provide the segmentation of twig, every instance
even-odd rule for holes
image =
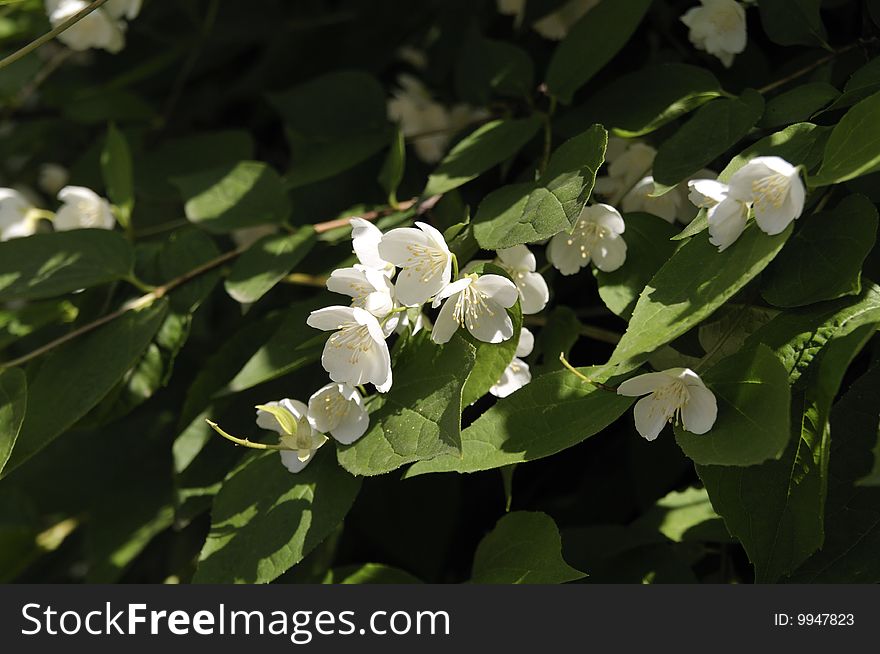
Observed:
[[[80,327],[20,357],[1,363],[0,368],[7,368],[21,365],[74,339],[112,321],[130,311],[140,309],[148,306],[183,284],[202,274],[227,262],[238,256],[243,252],[245,248],[239,248],[219,256],[156,288],[142,296],[131,300],[115,311]]]
[[[877,40],[875,39],[857,41],[828,54],[813,62],[778,80],[758,89],[758,93],[765,94],[778,88],[813,71],[818,68],[831,61],[837,57],[861,46],[867,45]]]
[[[409,200],[398,203],[396,208],[389,207],[351,215],[325,222],[314,224],[313,227],[316,233],[320,234],[335,229],[348,226],[353,218],[359,218],[369,221],[373,221],[385,216],[402,211],[405,211],[417,205],[417,213],[420,215],[433,208],[442,196],[440,195],[435,195],[419,202],[418,198],[413,198]]]
[[[67,48],[63,48],[51,57],[37,73],[31,81],[22,88],[18,94],[8,103],[3,112],[3,120],[7,119],[16,111],[24,105],[28,100],[39,88],[70,56],[74,54],[74,51]]]
[[[93,2],[54,28],[50,31],[24,46],[15,52],[0,60],[0,70],[11,64],[12,64],[56,37],[86,16],[106,3],[109,0],[94,0]]]
[[[570,364],[565,357],[564,353],[560,353],[559,358],[562,365],[568,370],[580,379],[585,382],[603,390],[616,393],[617,389],[616,388],[591,379],[582,373]]]

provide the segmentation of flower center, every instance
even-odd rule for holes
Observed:
[[[85,201],[80,201],[76,203],[76,209],[81,218],[81,224],[87,227],[97,225],[99,222],[100,212],[99,208],[93,203]]]
[[[759,208],[765,208],[768,204],[776,208],[780,208],[786,199],[789,189],[789,181],[787,177],[778,173],[756,180],[752,184],[752,194],[755,199],[754,204]]]
[[[339,421],[344,416],[348,409],[349,402],[345,399],[341,393],[337,392],[330,392],[323,397],[324,410],[327,415]]]
[[[477,328],[483,315],[491,316],[495,314],[485,301],[487,296],[476,288],[475,289],[473,282],[459,293],[454,306],[453,313],[453,317],[459,326],[465,326],[470,330]]]
[[[665,421],[678,425],[680,421],[680,414],[682,409],[686,406],[689,401],[689,393],[684,382],[678,380],[674,380],[669,383],[659,388],[652,393],[654,400],[651,406],[651,414],[655,415],[658,411],[662,412]]]
[[[343,348],[349,351],[350,355],[349,360],[351,364],[356,364],[361,354],[369,351],[373,345],[372,337],[367,326],[356,323],[347,323],[342,325],[340,329],[331,335],[328,342],[332,347],[339,348]]]
[[[429,247],[419,244],[411,244],[406,246],[410,255],[403,267],[411,269],[421,275],[421,282],[426,282],[443,270],[447,262],[448,257],[446,253],[438,248]]]
[[[604,227],[593,221],[581,219],[578,223],[575,229],[567,240],[567,246],[575,246],[579,248],[581,258],[586,259],[590,257],[592,251],[600,240],[607,236],[608,230]]]

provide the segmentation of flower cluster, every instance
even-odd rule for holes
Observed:
[[[124,48],[127,22],[137,17],[141,8],[142,0],[108,0],[104,5],[94,10],[58,35],[59,40],[74,51],[82,51],[90,49],[102,49],[115,54]],[[87,0],[45,0],[45,7],[50,22],[54,28],[63,23],[84,9],[91,3]]]
[[[752,159],[730,177],[729,185],[712,180],[694,180],[690,182],[690,198],[694,205],[707,210],[710,242],[722,251],[731,246],[744,231],[749,216],[752,212],[758,227],[768,235],[780,234],[803,212],[806,191],[797,168],[780,157],[769,156]]]
[[[62,203],[58,211],[54,213],[37,208],[26,192],[12,188],[0,188],[0,242],[29,236],[36,233],[41,219],[51,221],[56,231],[63,231],[88,228],[113,229],[116,221],[109,202],[90,189],[79,186],[65,186],[58,191],[57,197]]]

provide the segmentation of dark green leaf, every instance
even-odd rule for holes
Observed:
[[[225,283],[226,290],[232,298],[241,303],[252,303],[258,300],[294,268],[308,253],[316,242],[314,229],[309,226],[298,228],[297,233],[268,236],[263,238],[248,249],[235,263]]]
[[[541,119],[536,116],[524,119],[502,120],[492,121],[480,127],[459,142],[446,156],[430,176],[423,195],[428,196],[445,193],[475,178],[484,172],[513,156],[537,133],[541,126]]]
[[[826,41],[827,35],[820,16],[820,10],[821,0],[760,0],[759,8],[764,29],[771,40],[780,45],[788,46],[793,45],[816,45],[828,47]]]
[[[769,303],[779,307],[795,307],[857,294],[861,291],[861,271],[864,260],[874,245],[878,224],[877,210],[869,200],[861,195],[851,195],[839,203],[835,209],[810,215],[800,219],[803,223],[794,234],[787,245],[765,272],[762,295]]]
[[[816,175],[807,179],[810,186],[824,186],[849,180],[874,171],[880,168],[880,125],[876,119],[880,108],[880,91],[860,102],[851,108],[834,128],[826,144],[821,168]]]
[[[402,130],[398,128],[394,130],[391,140],[391,146],[379,174],[378,181],[389,197],[389,202],[396,205],[396,193],[404,174],[406,159],[406,148],[405,139]]]
[[[544,173],[537,182],[516,184],[503,187],[489,194],[479,206],[474,222],[474,236],[483,249],[501,249],[545,239],[573,226],[592,191],[597,171],[604,161],[604,155],[607,144],[607,133],[599,124],[566,142],[555,151]]]
[[[514,512],[506,515],[499,520],[492,532],[486,535],[480,543],[475,555],[471,582],[481,584],[559,584],[584,578],[584,574],[568,565],[562,557],[562,543],[557,526],[551,517],[541,512]]]
[[[0,370],[0,471],[3,470],[10,456],[19,434],[25,415],[27,400],[27,381],[25,373],[21,369],[15,368]]]
[[[775,128],[790,124],[808,120],[815,114],[836,99],[840,94],[837,89],[826,82],[811,82],[796,87],[777,96],[768,101],[762,118],[759,124],[764,128]]]
[[[550,62],[546,77],[546,82],[551,93],[565,103],[570,103],[575,92],[604,67],[630,39],[650,6],[652,0],[617,0],[601,3],[592,9],[572,27],[567,36],[557,48]]]
[[[478,106],[487,105],[493,93],[515,97],[528,97],[534,88],[534,65],[527,52],[512,44],[484,37],[474,28],[468,34],[458,56],[455,69],[455,83],[458,97]]]
[[[423,582],[409,573],[399,569],[381,564],[370,563],[362,565],[354,565],[331,569],[322,582],[326,584],[341,584],[345,585],[358,584],[419,584]]]
[[[386,473],[408,463],[445,455],[459,457],[462,446],[461,424],[462,390],[475,362],[475,348],[458,334],[447,344],[439,346],[432,342],[427,331],[421,331],[395,356],[393,365],[394,383],[392,389],[379,400],[380,406],[370,412],[370,427],[365,435],[352,445],[340,447],[338,455],[340,464],[353,474],[369,476]]]
[[[290,213],[290,203],[281,179],[275,171],[266,164],[254,161],[244,161],[217,167],[207,171],[171,180],[180,191],[184,201],[187,219],[209,231],[221,233],[258,225],[284,222]]]
[[[132,160],[130,150],[125,137],[112,123],[108,129],[104,148],[101,154],[101,166],[108,197],[114,205],[118,208],[117,217],[122,225],[126,228],[130,223],[131,215],[134,205],[134,184]]]
[[[707,371],[701,378],[715,395],[718,405],[718,417],[710,432],[700,435],[692,434],[677,426],[675,430],[676,438],[684,453],[696,463],[704,465],[751,466],[781,456],[791,438],[790,421],[791,396],[787,371],[776,357],[765,347],[760,345],[724,359]]]
[[[566,370],[543,374],[509,397],[502,399],[462,432],[462,456],[447,455],[413,465],[407,472],[407,477],[434,472],[474,472],[546,457],[566,449],[603,430],[623,414],[634,400],[587,384]],[[596,370],[585,368],[581,372],[600,381],[605,380]]]
[[[763,98],[755,91],[748,89],[738,98],[718,98],[701,107],[677,132],[660,146],[654,162],[653,175],[658,188],[668,190],[697,173],[715,159],[737,144],[760,119],[764,106]]]
[[[132,272],[133,256],[130,244],[120,233],[101,229],[88,229],[37,235],[0,243],[0,301],[14,299],[40,299],[127,278]]]
[[[198,568],[193,579],[194,583],[268,583],[299,562],[328,536],[345,517],[357,496],[361,482],[337,466],[332,446],[328,445],[319,451],[304,470],[294,475],[284,469],[277,452],[269,452],[248,458],[229,474],[214,501],[211,530],[200,555]]]

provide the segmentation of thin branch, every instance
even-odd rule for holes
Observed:
[[[861,46],[868,45],[877,41],[875,39],[857,41],[828,54],[811,63],[778,80],[758,89],[758,93],[765,94],[789,83],[811,72],[835,59],[837,57]]]
[[[56,37],[95,10],[99,8],[109,0],[94,0],[93,2],[45,34],[24,46],[15,52],[0,60],[0,70],[17,61]]]
[[[3,120],[7,119],[26,103],[30,98],[39,88],[68,58],[74,54],[74,51],[68,48],[65,48],[60,50],[50,58],[36,74],[32,80],[24,86],[8,104],[3,111]]]
[[[398,203],[396,208],[389,207],[351,215],[329,221],[318,223],[313,225],[315,232],[319,234],[324,233],[339,228],[348,226],[353,218],[359,218],[369,221],[373,221],[379,218],[396,213],[401,211],[405,211],[417,205],[417,213],[421,215],[435,206],[437,202],[441,199],[442,195],[436,195],[419,202],[418,198],[413,198],[409,200]]]
[[[559,359],[562,365],[570,372],[583,381],[596,387],[603,390],[616,393],[617,389],[616,388],[591,379],[582,373],[570,364],[565,357],[564,353],[560,353]]]

